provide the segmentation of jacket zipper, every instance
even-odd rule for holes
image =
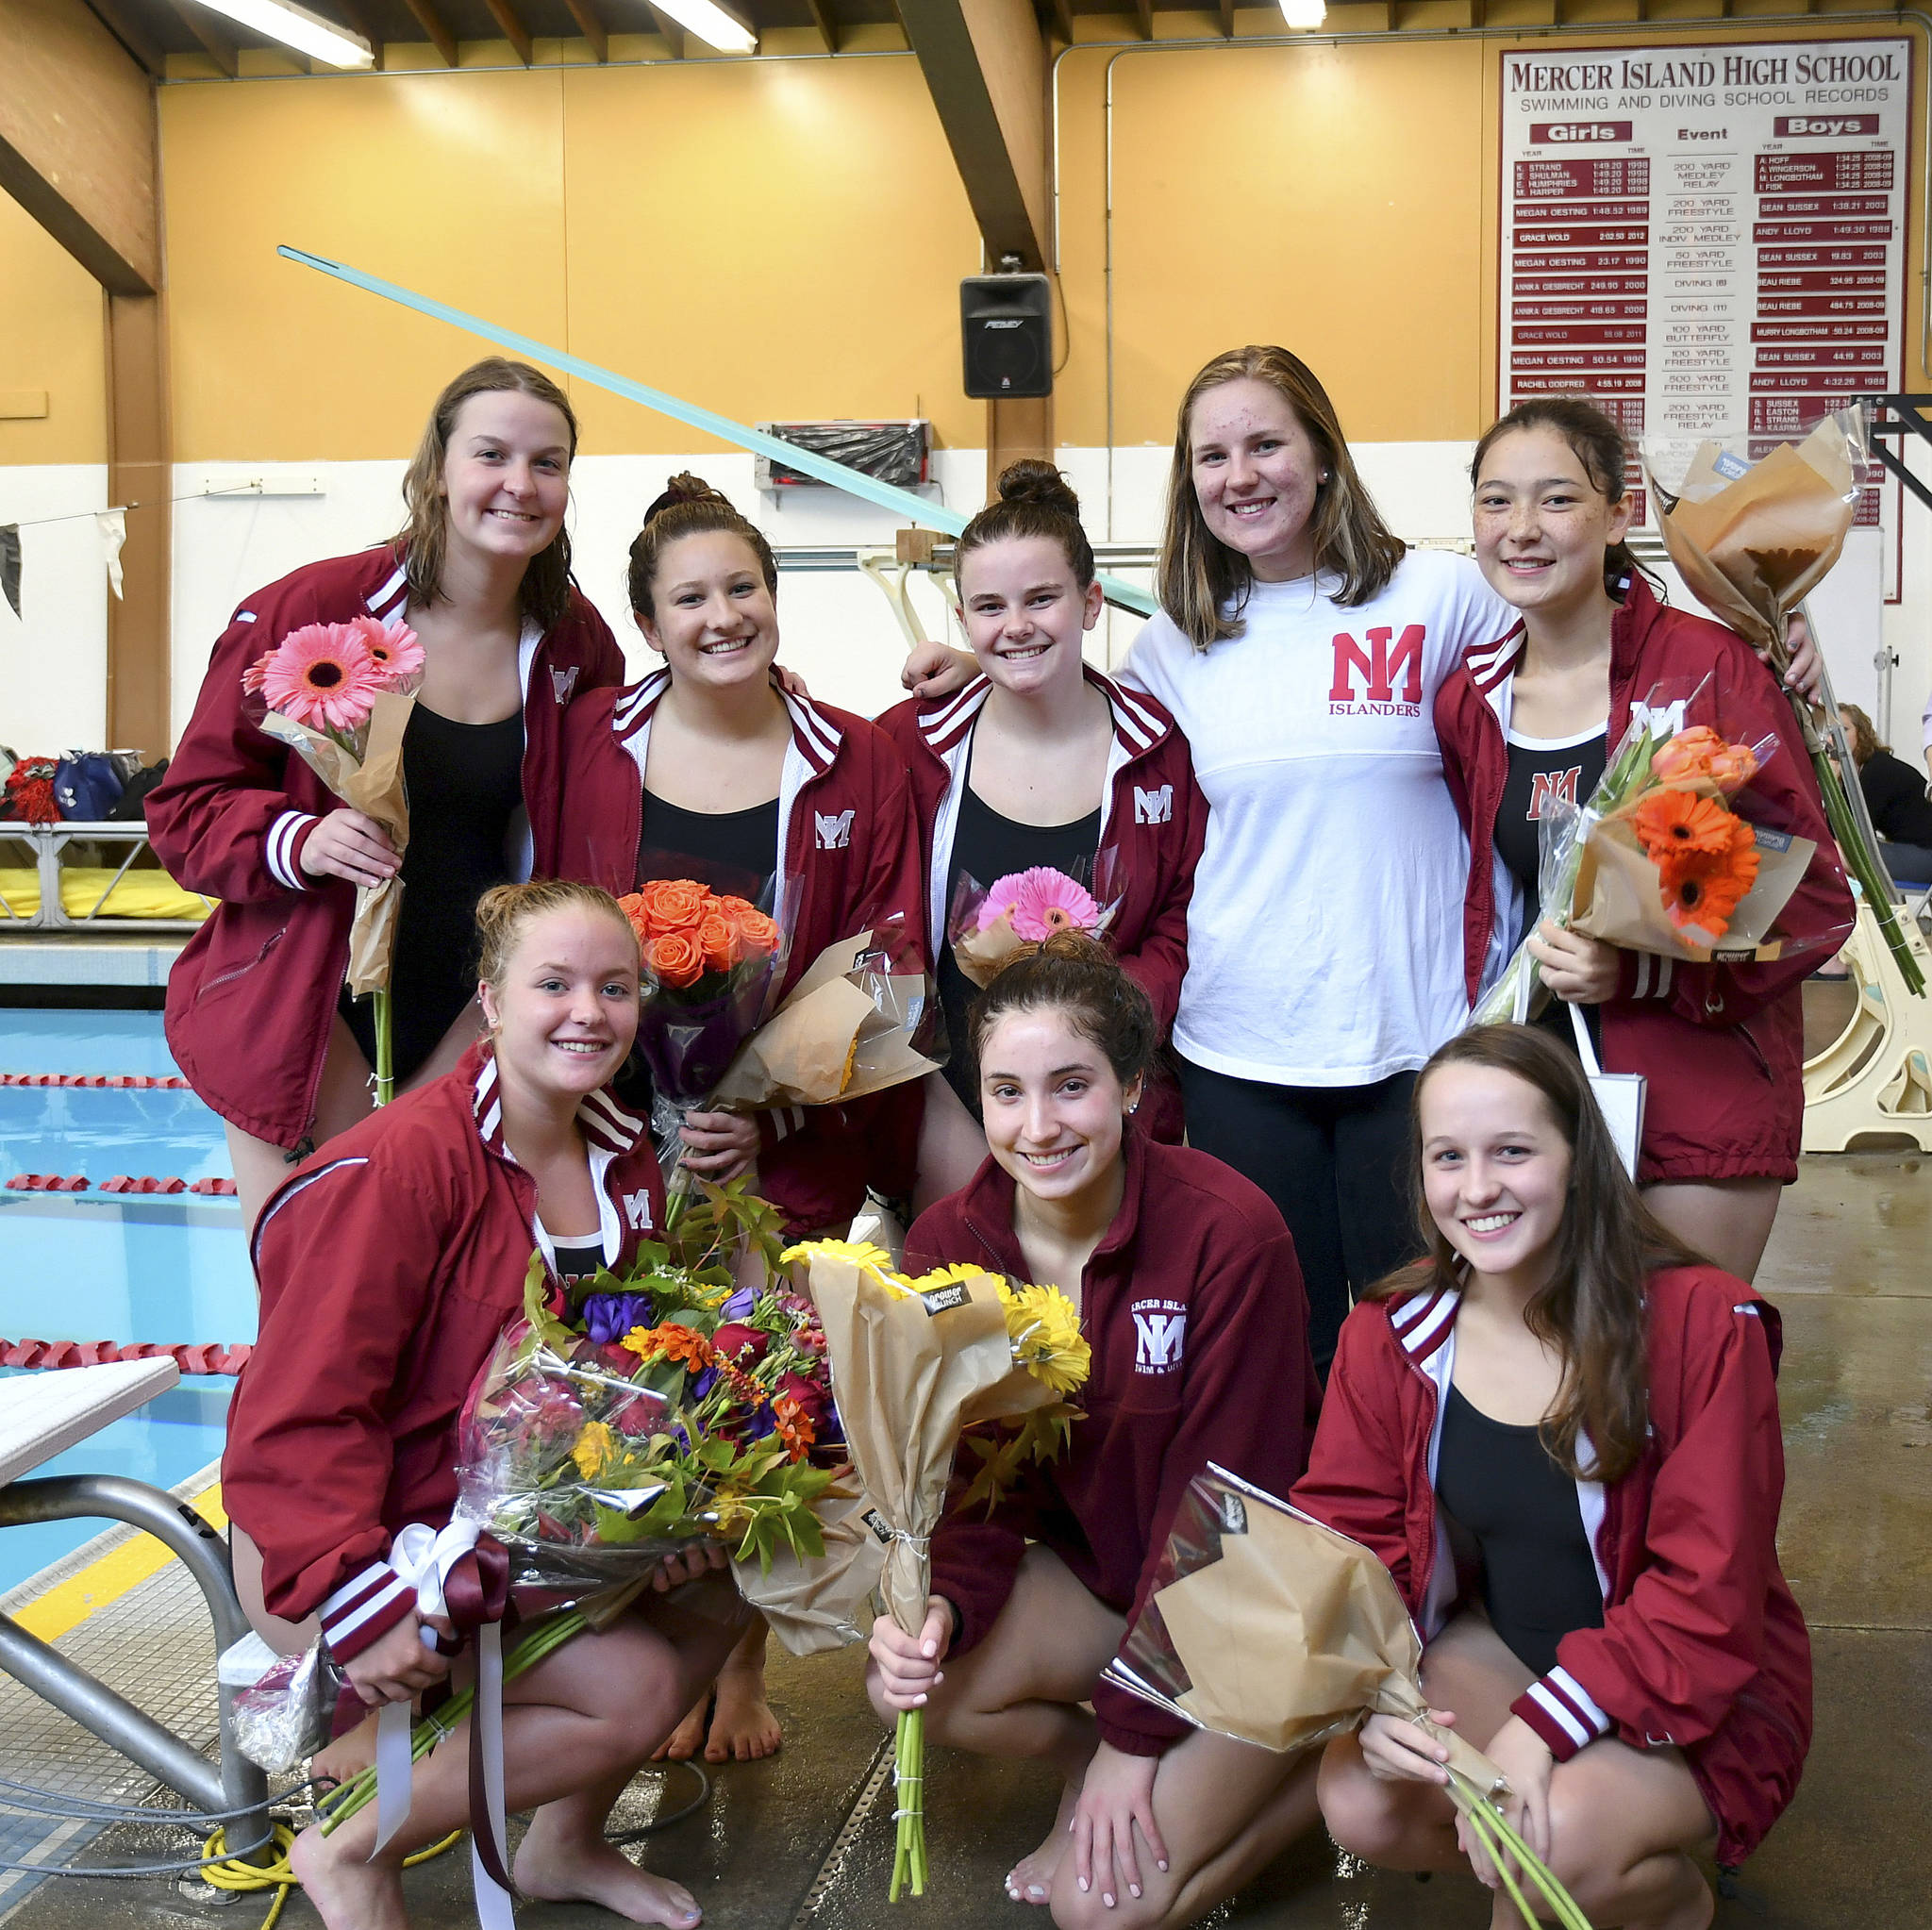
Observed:
[[[286,935],[287,926],[270,935],[252,958],[225,970],[205,983],[198,997],[203,999],[211,991],[255,969],[262,962]]]

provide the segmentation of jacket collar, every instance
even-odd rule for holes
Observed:
[[[794,744],[816,775],[830,770],[843,741],[843,733],[825,712],[807,698],[798,697],[786,690],[774,673],[771,684],[787,708]],[[671,671],[664,666],[617,693],[612,713],[612,729],[620,742],[627,746],[632,739],[648,730],[653,713],[671,685]]]
[[[498,1072],[492,1049],[486,1039],[471,1048],[457,1070],[469,1085],[473,1116],[485,1147],[499,1156],[509,1157],[504,1139]],[[645,1135],[645,1123],[621,1106],[608,1086],[592,1091],[581,1101],[575,1116],[590,1148],[619,1156],[632,1151]]]
[[[1424,1365],[1441,1350],[1452,1335],[1460,1299],[1459,1289],[1433,1287],[1419,1290],[1389,1305],[1389,1319],[1396,1339],[1409,1358],[1419,1366]]]
[[[1143,698],[1083,662],[1083,672],[1089,683],[1099,689],[1108,700],[1116,742],[1132,757],[1152,750],[1169,735],[1172,727]],[[981,673],[951,696],[938,700],[928,708],[922,707],[917,724],[929,750],[944,758],[970,731],[992,689],[990,679]]]
[[[1646,578],[1636,573],[1613,614],[1611,629],[1612,678],[1619,681],[1628,678],[1638,654],[1662,609]],[[1515,671],[1526,643],[1525,626],[1520,623],[1501,639],[1470,647],[1462,659],[1478,691],[1494,706],[1493,692]]]

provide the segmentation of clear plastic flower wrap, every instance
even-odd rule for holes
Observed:
[[[344,1675],[322,1640],[296,1655],[280,1655],[253,1632],[223,1652],[218,1662],[218,1681],[233,1691],[229,1718],[236,1745],[244,1756],[271,1774],[287,1773],[327,1744]]]
[[[665,1244],[643,1242],[632,1272],[558,1286],[534,1255],[525,1283],[525,1314],[507,1328],[471,1390],[458,1422],[457,1516],[476,1523],[510,1551],[517,1584],[566,1589],[641,1578],[674,1550],[705,1537],[723,1540],[737,1558],[767,1561],[780,1546],[817,1556],[824,1546],[810,1506],[832,1476],[809,1462],[812,1450],[839,1442],[817,1316],[781,1282],[739,1289],[722,1263],[682,1264]],[[772,1215],[763,1203],[728,1189],[704,1187],[685,1223],[714,1214],[720,1234],[761,1226]]]

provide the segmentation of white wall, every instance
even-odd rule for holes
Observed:
[[[57,755],[70,748],[101,748],[106,729],[106,694],[108,580],[93,512],[107,507],[105,465],[14,466],[0,466],[0,524],[22,524],[22,617],[0,598],[0,740],[20,754]]]

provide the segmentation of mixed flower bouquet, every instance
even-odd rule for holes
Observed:
[[[1508,1822],[1497,1802],[1508,1786],[1495,1764],[1464,1738],[1431,1722],[1419,1679],[1422,1644],[1391,1574],[1372,1551],[1212,1464],[1190,1485],[1175,1516],[1146,1607],[1103,1678],[1201,1728],[1277,1752],[1306,1749],[1356,1729],[1372,1713],[1415,1722],[1448,1752],[1448,1795],[1474,1838],[1486,1850],[1524,1924],[1551,1916],[1567,1930],[1590,1930],[1580,1908]]]
[[[1816,853],[1816,845],[1772,824],[1772,807],[1751,783],[1779,746],[1775,737],[1749,745],[1730,742],[1711,726],[1685,721],[1707,703],[1712,679],[1657,685],[1632,710],[1632,721],[1586,806],[1546,800],[1540,824],[1541,915],[1558,925],[1626,949],[1692,961],[1742,961],[1844,942],[1847,926],[1813,927],[1787,910]],[[1541,980],[1526,937],[1500,978],[1475,1006],[1472,1023],[1521,1021],[1532,1015]]]
[[[526,1277],[525,1315],[508,1328],[466,1403],[458,1427],[458,1519],[473,1521],[510,1551],[515,1582],[563,1588],[645,1576],[664,1556],[701,1537],[724,1540],[737,1559],[768,1565],[780,1546],[805,1557],[824,1550],[811,1506],[833,1477],[817,1460],[844,1461],[822,1332],[809,1302],[777,1285],[735,1289],[722,1240],[709,1256],[681,1263],[669,1244],[645,1241],[631,1271],[559,1285],[534,1256]],[[769,1245],[771,1209],[745,1194],[708,1188],[709,1223]]]
[[[402,767],[403,742],[425,659],[415,634],[398,620],[387,625],[366,614],[345,623],[301,625],[250,664],[242,674],[243,692],[262,704],[260,729],[295,751],[336,796],[378,823],[399,855],[408,843],[408,810]],[[375,997],[376,1104],[385,1104],[392,1091],[393,1073],[389,985],[403,884],[400,874],[358,889],[351,936],[347,983],[352,994]]]
[[[961,973],[983,990],[1005,966],[1036,951],[1058,931],[1072,929],[1098,937],[1107,930],[1118,907],[1118,896],[1104,906],[1106,880],[1117,859],[1110,849],[1096,856],[1086,882],[1051,867],[1041,866],[1008,874],[984,887],[964,872],[958,878],[949,910],[948,936]]]
[[[1701,602],[1761,650],[1782,681],[1789,668],[1788,620],[1838,560],[1864,493],[1870,462],[1867,405],[1859,404],[1823,417],[1800,443],[1766,443],[1745,436],[1702,440],[1653,436],[1643,445],[1644,466],[1660,503],[1659,530],[1674,566]],[[1925,979],[1900,920],[1861,806],[1857,806],[1808,704],[1793,691],[1791,701],[1818,782],[1830,829],[1910,991],[1923,996]],[[1824,716],[1843,759],[1849,759],[1827,680],[1824,694]]]
[[[820,1314],[849,1452],[885,1552],[879,1585],[887,1609],[904,1631],[915,1635],[924,1623],[930,1590],[930,1538],[941,1517],[964,1430],[982,1423],[1020,1421],[1020,1432],[988,1454],[972,1493],[993,1500],[1024,1458],[1049,1458],[1064,1440],[1073,1412],[1064,1400],[1085,1384],[1091,1354],[1073,1304],[1054,1288],[1016,1286],[975,1267],[952,1265],[913,1279],[893,1272],[881,1249],[838,1241],[813,1241],[787,1250]],[[895,1736],[897,1833],[891,1898],[908,1881],[915,1895],[924,1894],[926,1868],[924,1814],[924,1716],[917,1709],[900,1714]]]

